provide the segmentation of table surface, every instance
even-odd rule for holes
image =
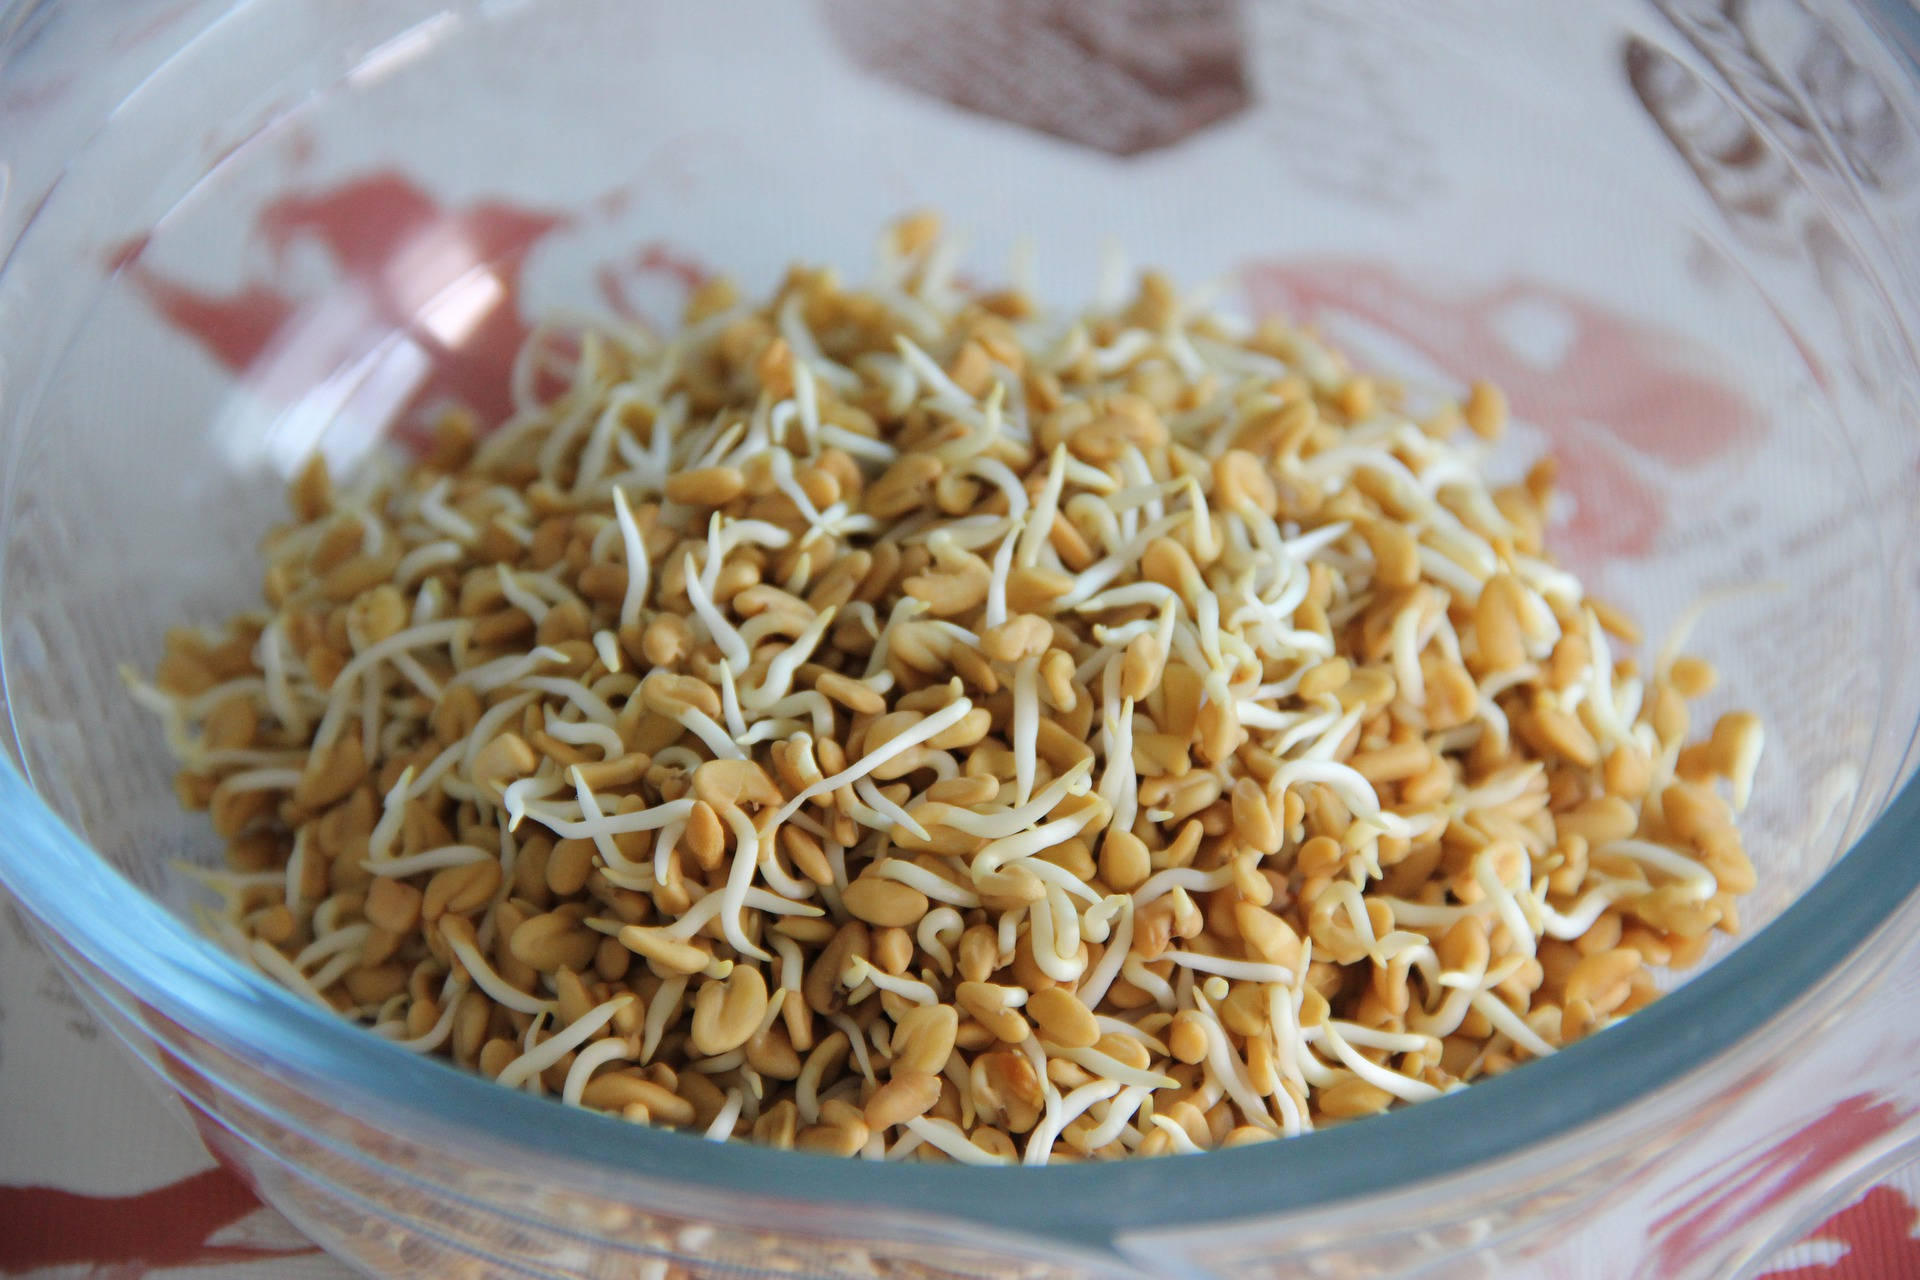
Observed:
[[[103,1032],[44,953],[31,941],[11,905],[0,900],[0,1278],[30,1280],[345,1280],[354,1273],[315,1249],[284,1218],[258,1202],[236,1177],[216,1165],[180,1117],[178,1105]],[[1772,1261],[1765,1280],[1920,1280],[1920,1163],[1883,1180]]]

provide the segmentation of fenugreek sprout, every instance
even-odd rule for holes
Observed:
[[[1484,469],[1509,407],[1490,384],[1424,407],[1305,331],[1206,314],[1149,272],[1129,298],[1075,315],[1045,312],[1025,292],[962,289],[935,221],[917,216],[884,236],[878,278],[864,290],[798,267],[757,307],[717,282],[695,292],[673,337],[570,320],[541,324],[509,372],[515,412],[497,425],[449,411],[416,461],[337,486],[317,460],[291,484],[292,521],[266,536],[265,605],[212,631],[175,631],[152,683],[128,679],[164,723],[183,803],[208,810],[232,869],[194,873],[222,899],[212,927],[243,961],[400,1044],[633,1122],[848,1155],[1000,1165],[1194,1151],[1258,1140],[1437,1096],[1604,1028],[1656,998],[1655,969],[1697,962],[1755,879],[1732,816],[1753,788],[1762,727],[1734,712],[1692,742],[1687,701],[1715,686],[1712,666],[1669,650],[1649,674],[1613,654],[1633,627],[1546,556],[1550,467],[1497,487]]]

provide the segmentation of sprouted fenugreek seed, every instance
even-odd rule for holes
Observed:
[[[1020,294],[961,291],[930,221],[913,218],[884,237],[880,278],[864,291],[797,267],[764,305],[707,285],[669,340],[612,327],[542,326],[510,370],[517,413],[489,435],[453,412],[418,463],[337,488],[316,461],[290,487],[293,520],[266,539],[265,606],[213,632],[175,632],[153,683],[132,686],[165,720],[184,804],[207,809],[230,854],[214,929],[265,973],[405,1046],[631,1121],[846,1155],[1008,1164],[1183,1152],[1261,1140],[1439,1095],[1607,1026],[1657,997],[1654,968],[1695,963],[1755,878],[1719,783],[1744,803],[1762,742],[1758,720],[1736,712],[1691,744],[1687,699],[1714,685],[1712,667],[1668,652],[1650,673],[1615,652],[1633,631],[1543,550],[1551,467],[1495,488],[1481,466],[1508,408],[1491,385],[1416,418],[1397,384],[1355,372],[1319,338],[1272,323],[1249,331],[1190,308],[1153,273],[1120,308],[1055,317]]]

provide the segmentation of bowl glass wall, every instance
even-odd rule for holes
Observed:
[[[1556,1269],[1581,1250],[1679,1275],[1730,1269],[1901,1145],[1920,1101],[1892,1018],[1831,1047],[1819,1031],[1888,991],[1875,980],[1914,933],[1915,799],[1900,800],[1920,712],[1915,302],[1920,300],[1920,100],[1894,17],[1815,3],[1404,6],[1379,4],[839,0],[813,3],[194,2],[16,5],[0,17],[0,636],[11,757],[0,765],[0,875],[126,1040],[193,1103],[211,1143],[321,1243],[382,1273],[559,1275],[653,1259],[830,1275],[872,1262],[997,1275],[1006,1264],[1281,1274],[1304,1258],[1358,1276],[1428,1265]],[[170,864],[218,859],[206,821],[178,810],[158,727],[125,696],[119,665],[151,669],[169,625],[216,621],[257,598],[259,536],[280,514],[285,478],[316,447],[343,473],[399,447],[419,406],[455,395],[498,415],[506,361],[541,313],[573,308],[668,326],[691,283],[718,269],[759,290],[797,259],[862,274],[886,218],[930,205],[965,235],[968,275],[992,283],[1029,249],[1041,294],[1070,303],[1101,289],[1116,250],[1213,290],[1214,306],[1309,321],[1424,394],[1501,381],[1520,424],[1495,461],[1509,475],[1550,449],[1562,464],[1557,549],[1598,595],[1627,604],[1656,639],[1705,597],[1692,642],[1723,670],[1708,710],[1756,708],[1769,735],[1747,828],[1760,875],[1740,941],[1668,1001],[1553,1060],[1431,1105],[1261,1149],[1116,1167],[1012,1172],[876,1167],[703,1143],[509,1094],[342,1026],[224,959],[190,927],[191,885]],[[1814,1176],[1728,1203],[1709,1191],[1805,1141],[1828,1134]]]

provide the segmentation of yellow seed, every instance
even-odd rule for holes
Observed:
[[[929,901],[925,894],[903,883],[870,875],[854,881],[843,891],[842,902],[849,913],[871,925],[894,927],[907,927],[917,924],[927,913]]]
[[[1026,612],[1035,612],[1049,608],[1052,601],[1071,592],[1076,580],[1066,573],[1042,568],[1021,568],[1013,571],[1008,577],[1007,600],[1010,609]]]
[[[563,838],[555,843],[547,858],[544,872],[546,884],[552,893],[564,897],[570,897],[580,892],[587,882],[593,870],[596,850],[592,840]]]
[[[1639,815],[1630,803],[1616,795],[1606,795],[1586,801],[1574,810],[1559,815],[1556,820],[1556,828],[1562,837],[1573,835],[1581,836],[1590,847],[1597,848],[1632,836],[1639,823]]]
[[[1763,728],[1757,715],[1748,711],[1734,711],[1723,714],[1716,722],[1709,741],[1715,757],[1716,772],[1734,781],[1736,806],[1744,802],[1741,792],[1750,781],[1753,770],[1757,765],[1764,738]]]
[[[992,802],[999,793],[999,783],[992,778],[963,776],[936,781],[926,789],[925,798],[930,801],[962,808],[975,808]]]
[[[1170,733],[1138,733],[1134,741],[1134,758],[1136,770],[1144,777],[1184,776],[1192,766],[1188,738]]]
[[[1249,1125],[1240,1125],[1231,1129],[1221,1143],[1222,1147],[1229,1148],[1272,1141],[1280,1135],[1270,1130]]]
[[[1166,1131],[1156,1128],[1136,1149],[1135,1154],[1141,1157],[1157,1157],[1171,1154],[1174,1150],[1173,1139]]]
[[[845,923],[823,949],[803,977],[802,986],[807,1005],[815,1012],[824,1015],[839,1012],[844,1005],[846,992],[840,980],[855,958],[870,957],[870,932],[865,924],[856,920]]]
[[[1141,1040],[1129,1034],[1110,1032],[1102,1035],[1094,1047],[1096,1052],[1102,1053],[1136,1069],[1145,1070],[1151,1065],[1149,1051]]]
[[[471,773],[474,783],[483,789],[504,790],[505,786],[534,772],[539,765],[539,758],[528,743],[516,733],[504,732],[494,738],[476,754]]]
[[[1369,712],[1386,707],[1395,697],[1397,690],[1393,676],[1378,667],[1355,668],[1348,682],[1338,693],[1343,709],[1350,710],[1356,707],[1365,707]]]
[[[1317,1092],[1315,1098],[1322,1113],[1330,1119],[1345,1119],[1377,1114],[1393,1103],[1393,1096],[1384,1090],[1358,1077],[1349,1077]]]
[[[1474,609],[1474,630],[1481,669],[1488,672],[1505,672],[1520,666],[1526,659],[1521,620],[1521,601],[1524,588],[1512,575],[1503,573],[1493,577],[1484,585]]]
[[[863,1120],[851,1124],[833,1125],[822,1124],[803,1128],[795,1135],[793,1146],[797,1150],[848,1157],[858,1154],[867,1143],[871,1132]]]
[[[1231,809],[1236,837],[1248,847],[1263,855],[1272,855],[1279,851],[1283,837],[1265,792],[1252,777],[1242,777],[1235,782],[1231,794]]]
[[[1625,1000],[1629,979],[1642,968],[1643,958],[1640,952],[1630,947],[1621,948],[1584,957],[1575,965],[1566,982],[1565,997],[1567,1001],[1583,1001],[1600,1013],[1610,1012]]]
[[[1156,636],[1151,633],[1143,633],[1129,642],[1122,659],[1121,696],[1138,702],[1144,701],[1157,683],[1164,667],[1165,653]]]
[[[943,1070],[953,1051],[958,1027],[958,1013],[951,1004],[915,1005],[898,1022],[893,1036],[894,1070],[937,1074]]]
[[[1221,454],[1213,463],[1214,502],[1221,510],[1234,511],[1248,505],[1269,515],[1276,511],[1279,503],[1277,491],[1270,476],[1255,455],[1245,450],[1231,449]]]
[[[739,806],[776,807],[786,799],[762,767],[750,760],[710,760],[700,765],[693,775],[692,793],[718,813]]]
[[[667,935],[662,929],[627,924],[619,931],[618,940],[630,950],[646,959],[658,969],[669,974],[688,975],[700,972],[708,964],[709,953],[702,948]]]
[[[487,1077],[498,1077],[501,1073],[519,1054],[518,1046],[514,1042],[504,1039],[497,1038],[488,1041],[481,1048],[477,1065],[480,1072]]]
[[[561,969],[554,977],[556,1011],[559,1021],[563,1024],[572,1022],[587,1015],[596,1003],[583,978],[573,970]]]
[[[999,677],[987,659],[979,652],[966,645],[956,645],[949,654],[955,672],[967,684],[984,694],[996,693],[1000,686]],[[876,694],[876,699],[884,709],[884,700],[878,699]]]
[[[745,475],[737,468],[730,466],[716,466],[678,472],[667,477],[664,487],[665,496],[673,502],[710,508],[722,506],[740,496],[746,489]]]
[[[451,1033],[451,1038],[455,1059],[465,1065],[471,1065],[484,1042],[488,1024],[493,1012],[493,1006],[486,996],[477,991],[470,991],[458,1001]]]
[[[969,927],[962,935],[958,948],[958,969],[962,980],[983,983],[999,967],[997,942],[994,929],[990,926],[983,924]]]
[[[333,497],[331,479],[324,456],[316,450],[288,484],[288,506],[298,520],[309,523],[320,519],[332,507]]]
[[[318,809],[336,803],[366,779],[368,768],[358,731],[342,735],[330,748],[314,752],[293,792],[294,801],[309,809]]]
[[[894,253],[901,257],[910,257],[923,251],[938,241],[942,233],[943,221],[937,210],[921,209],[902,215],[888,227],[887,235]]]
[[[1745,851],[1738,832],[1729,827],[1707,833],[1699,841],[1701,863],[1712,873],[1721,892],[1736,895],[1751,892],[1757,883],[1756,869]]]
[[[210,748],[242,748],[251,744],[258,729],[259,717],[251,701],[239,694],[218,702],[209,713],[203,726],[205,745]]]
[[[1684,699],[1671,685],[1660,685],[1650,708],[1649,721],[1659,741],[1668,746],[1684,741],[1689,730],[1690,718]]]
[[[387,877],[375,877],[369,885],[364,909],[367,920],[378,927],[394,934],[409,934],[416,928],[420,920],[422,899],[421,891],[403,881]]]
[[[1403,781],[1423,773],[1432,761],[1432,756],[1425,744],[1417,740],[1397,743],[1376,750],[1355,754],[1348,762],[1349,766],[1374,785]]]
[[[1218,763],[1226,761],[1248,737],[1240,723],[1237,711],[1231,702],[1211,698],[1199,707],[1196,719],[1198,756],[1204,761]],[[1219,789],[1219,779],[1210,773],[1197,775],[1194,785],[1205,785],[1210,781],[1216,796]],[[1195,807],[1211,803],[1212,796]]]
[[[351,557],[326,572],[319,583],[322,594],[334,600],[350,601],[359,594],[383,582],[392,571],[396,558],[390,554],[372,555],[361,553]]]
[[[885,973],[898,976],[906,972],[913,959],[915,945],[913,937],[905,928],[878,928],[871,935],[871,961]]]
[[[1660,794],[1661,810],[1667,825],[1677,839],[1695,845],[1720,831],[1732,829],[1732,817],[1724,801],[1706,786],[1678,783],[1667,786]]]
[[[1205,1060],[1208,1052],[1208,1040],[1200,1016],[1189,1009],[1176,1014],[1167,1031],[1167,1043],[1174,1059],[1184,1063],[1197,1064]]]
[[[1027,1001],[1027,1012],[1048,1040],[1068,1048],[1089,1048],[1098,1041],[1101,1032],[1093,1014],[1078,998],[1063,987],[1054,986],[1034,992]]]
[[[1470,429],[1482,439],[1492,441],[1500,439],[1506,428],[1509,410],[1505,394],[1497,385],[1483,380],[1477,380],[1471,384],[1468,398],[1463,408],[1463,414]]]
[[[499,861],[488,859],[447,868],[435,873],[428,882],[423,894],[422,917],[429,921],[437,920],[444,914],[464,915],[479,910],[491,901],[500,888],[502,873]]]
[[[1093,724],[1093,700],[1073,678],[1073,660],[1064,649],[1049,649],[1040,660],[1040,700],[1061,714],[1061,727],[1083,736]]]
[[[1289,924],[1279,915],[1248,902],[1241,902],[1234,905],[1233,917],[1242,939],[1251,955],[1266,962],[1283,966],[1298,974],[1303,953],[1301,940]]]
[[[512,931],[508,941],[509,949],[514,958],[540,972],[550,972],[562,968],[578,971],[586,969],[592,962],[599,945],[600,937],[581,926],[576,915],[555,912],[532,916]]]
[[[1374,520],[1365,523],[1360,530],[1375,558],[1375,580],[1382,587],[1392,589],[1411,587],[1420,580],[1421,573],[1417,542],[1404,526],[1390,521]]]
[[[639,691],[644,705],[655,714],[670,718],[681,715],[689,708],[699,711],[711,718],[720,716],[722,708],[718,692],[710,685],[697,677],[655,670],[642,681]]]
[[[923,502],[930,495],[933,484],[945,470],[940,460],[927,453],[908,453],[899,458],[880,478],[868,486],[863,496],[862,509],[867,514],[883,520],[896,519]]]
[[[1564,690],[1587,678],[1590,664],[1590,653],[1586,640],[1578,633],[1567,633],[1561,637],[1552,650],[1547,667],[1548,681],[1554,688]]]
[[[809,833],[795,826],[788,825],[781,828],[780,837],[781,847],[800,874],[817,884],[828,884],[833,882],[833,871],[818,840]]]
[[[1103,415],[1074,429],[1068,439],[1068,447],[1080,459],[1097,465],[1114,461],[1130,446],[1145,449],[1156,448],[1165,443],[1166,429],[1148,404],[1140,400],[1136,412],[1116,412]]]
[[[868,685],[834,672],[823,672],[816,680],[816,688],[820,693],[845,707],[856,714],[873,716],[886,710],[886,700]]]
[[[1630,744],[1623,744],[1610,751],[1603,765],[1604,786],[1609,794],[1631,802],[1636,801],[1646,793],[1652,778],[1651,763],[1643,752]]]
[[[1301,698],[1313,699],[1338,690],[1347,684],[1351,676],[1351,667],[1345,658],[1335,657],[1319,663],[1305,672],[1298,685],[1298,693]]]
[[[880,1132],[927,1114],[939,1099],[943,1085],[942,1077],[931,1073],[919,1071],[903,1071],[896,1069],[887,1083],[877,1089],[864,1108],[864,1120],[870,1130]]]
[[[1345,862],[1346,852],[1337,841],[1327,836],[1313,836],[1303,844],[1296,855],[1296,866],[1303,875],[1317,877],[1332,875]]]
[[[407,969],[399,964],[363,965],[348,971],[343,980],[343,984],[354,1003],[361,1005],[377,1005],[405,991]]]
[[[992,726],[992,714],[986,707],[975,707],[954,724],[926,740],[926,748],[937,751],[962,750],[981,742],[987,735]],[[881,776],[880,770],[875,770],[875,777]]]
[[[912,575],[905,579],[902,589],[906,595],[925,603],[931,615],[937,617],[953,617],[976,609],[985,600],[992,578],[986,565],[975,558],[972,563],[963,568],[945,572]]]
[[[753,1034],[767,1009],[768,995],[764,978],[756,967],[736,965],[724,981],[710,981],[702,986],[695,1000],[690,1036],[694,1047],[705,1056],[719,1056],[745,1044]]]
[[[1576,716],[1556,708],[1540,705],[1518,720],[1517,726],[1530,743],[1545,755],[1561,758],[1582,768],[1591,768],[1598,761],[1598,748],[1591,734]]]
[[[1010,1044],[1023,1042],[1030,1030],[1026,1021],[1011,1005],[1019,989],[982,982],[964,981],[956,988],[955,999],[960,1006],[998,1039]]]
[[[348,607],[348,625],[352,631],[358,633],[364,644],[374,644],[399,632],[406,624],[408,613],[407,603],[392,584],[383,582],[358,595]]]
[[[1426,717],[1428,730],[1436,732],[1462,725],[1470,720],[1477,709],[1479,694],[1472,677],[1464,666],[1449,659],[1426,663],[1423,672],[1427,688]]]
[[[588,1082],[581,1097],[585,1104],[602,1110],[621,1111],[635,1105],[644,1106],[653,1122],[673,1126],[692,1124],[696,1118],[693,1104],[660,1085],[637,1074],[622,1071],[598,1076]]]
[[[251,929],[256,936],[276,946],[287,943],[299,929],[299,922],[291,911],[283,903],[266,909],[252,919]]]
[[[1154,870],[1145,845],[1130,831],[1109,831],[1100,845],[1100,879],[1104,879],[1107,888],[1121,892],[1131,892],[1143,885]]]
[[[1453,791],[1456,776],[1445,757],[1434,756],[1425,770],[1401,783],[1400,794],[1402,804],[1414,808],[1424,808],[1441,802]]]
[[[745,1050],[748,1065],[765,1078],[785,1081],[797,1079],[803,1065],[792,1042],[790,1030],[785,1024],[776,1021],[765,1030],[756,1032],[746,1043]]]
[[[652,762],[645,752],[633,752],[610,760],[588,761],[574,767],[579,780],[595,792],[622,790],[631,787],[644,777]]]
[[[982,633],[981,648],[995,661],[1010,663],[1045,653],[1053,639],[1053,629],[1046,619],[1032,613],[1021,613]]]
[[[1638,626],[1625,614],[1617,608],[1598,598],[1589,596],[1585,602],[1605,631],[1632,647],[1641,644],[1641,635]]]
[[[641,633],[640,650],[647,662],[655,668],[668,668],[679,662],[691,648],[692,638],[690,629],[684,620],[674,615],[663,615],[648,622]]]

